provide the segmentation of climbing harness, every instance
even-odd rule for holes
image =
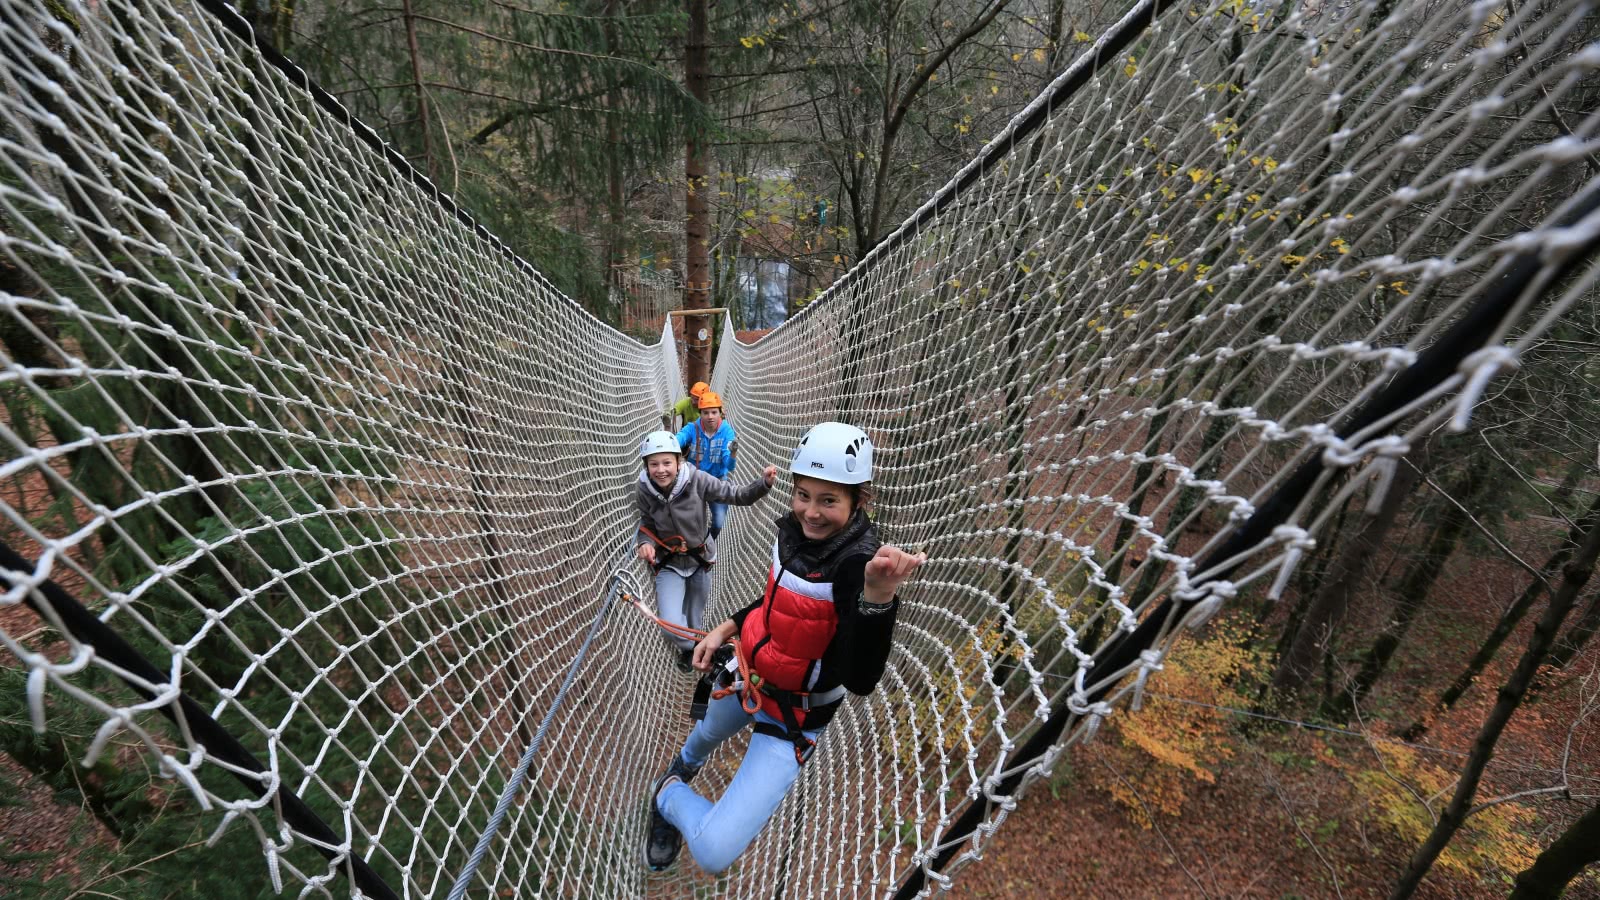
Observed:
[[[782,714],[784,723],[782,727],[762,722],[756,722],[753,728],[758,733],[788,741],[793,745],[796,761],[803,766],[815,751],[816,742],[805,735],[795,713],[796,709],[807,711],[836,703],[843,699],[846,689],[841,685],[824,692],[816,693],[786,691],[767,684],[758,685],[759,692],[775,700]]]
[[[794,709],[806,711],[836,703],[844,698],[846,689],[841,685],[824,692],[799,692],[782,690],[761,679],[759,673],[749,670],[738,656],[736,645],[731,643],[720,646],[713,656],[709,671],[699,680],[691,707],[691,720],[704,719],[710,701],[738,692],[742,699],[751,695],[746,686],[776,701],[784,717],[784,726],[758,722],[752,727],[756,732],[791,742],[794,746],[796,759],[802,765],[809,759],[816,744],[804,735]]]
[[[802,765],[813,755],[816,743],[804,734],[794,710],[809,711],[836,703],[843,699],[846,690],[842,685],[823,692],[787,691],[767,683],[750,665],[738,636],[734,635],[715,651],[708,672],[700,676],[691,705],[691,720],[703,719],[710,701],[738,694],[743,712],[752,715],[760,712],[762,695],[775,700],[785,721],[782,727],[757,721],[752,728],[758,733],[786,740],[793,744],[796,761]],[[700,641],[708,632],[669,622],[652,613],[632,593],[624,591],[620,597],[671,636]]]
[[[731,644],[723,644],[714,652],[710,666],[710,670],[698,679],[691,704],[690,713],[690,721],[700,721],[706,716],[712,691],[732,687],[736,680],[735,674],[737,666],[734,656],[734,649]]]
[[[667,559],[673,555],[684,555],[696,560],[700,566],[710,569],[716,561],[705,558],[705,544],[691,546],[682,535],[674,535],[670,541],[661,537],[648,527],[641,525],[637,529],[656,545],[666,551],[666,555],[660,556],[652,565],[652,572],[658,572],[665,564]]]
[[[710,676],[717,672],[717,661],[720,656],[726,666],[729,653],[736,662],[738,676],[723,686],[708,687],[707,692],[709,699],[720,699],[738,692],[740,696],[742,709],[747,713],[753,715],[760,710],[760,701],[756,689],[750,685],[762,683],[759,675],[750,670],[747,659],[739,650],[739,638],[734,635],[714,653]],[[706,637],[708,632],[667,621],[645,608],[640,600],[629,592],[623,592],[621,598],[669,635],[698,642]],[[709,675],[703,675],[701,681],[705,682]],[[697,686],[697,701],[700,692]],[[697,719],[702,716],[691,716]]]

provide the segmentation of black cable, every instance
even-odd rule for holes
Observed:
[[[116,632],[53,580],[48,580],[24,596],[25,603],[46,622],[52,621],[36,600],[41,594],[62,626],[78,641],[93,648],[96,656],[149,683],[165,684],[169,679]],[[367,896],[381,900],[399,900],[399,896],[354,849],[342,858],[336,848],[342,840],[298,795],[284,785],[281,777],[272,802],[284,822],[305,837]],[[159,711],[176,724],[187,728],[197,746],[203,747],[207,755],[237,769],[261,774],[269,771],[254,755],[196,702],[179,691],[175,703],[159,706]],[[0,541],[0,568],[30,576],[36,569],[6,543]],[[231,774],[259,798],[267,793],[263,781],[237,771]],[[155,698],[147,689],[125,675],[124,682],[146,700]],[[175,706],[182,711],[181,723]]]
[[[1494,287],[1391,382],[1334,431],[1345,440],[1401,410],[1453,375],[1465,358],[1483,346],[1517,305],[1522,294],[1547,266],[1551,269],[1545,281],[1546,293],[1600,251],[1600,232],[1551,265],[1539,249],[1515,256]],[[1197,571],[1206,572],[1262,543],[1284,521],[1312,488],[1325,467],[1321,454],[1313,455],[1267,498],[1233,535],[1198,564]],[[1179,621],[1203,599],[1205,592],[1196,590],[1191,600],[1168,596],[1131,631],[1117,634],[1094,664],[1095,668],[1114,673],[1132,665],[1142,651],[1149,649],[1172,622]],[[897,900],[908,900],[925,887],[927,871],[940,871],[972,835],[994,805],[989,793],[972,802],[937,844],[947,845],[930,864],[911,873],[894,895]],[[1070,692],[1054,703],[1044,723],[1016,753],[1013,773],[1002,780],[992,796],[1009,797],[1015,793],[1031,762],[1042,757],[1077,718],[1067,707]],[[1590,181],[1584,194],[1552,229],[1570,227],[1600,208],[1600,180]],[[1085,692],[1087,703],[1097,702],[1113,690],[1125,675],[1089,684]],[[1229,577],[1241,563],[1236,563],[1194,583],[1193,588]]]

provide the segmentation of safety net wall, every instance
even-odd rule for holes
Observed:
[[[1507,370],[1565,308],[1595,302],[1585,254],[1595,238],[1596,115],[1565,117],[1557,108],[1595,94],[1595,12],[1583,4],[1222,4],[1143,4],[1070,67],[986,152],[808,310],[752,346],[725,338],[713,381],[740,433],[741,465],[782,464],[809,424],[836,417],[864,427],[876,440],[876,517],[889,541],[925,550],[930,561],[906,589],[889,673],[876,695],[847,705],[751,864],[814,895],[843,883],[930,890],[981,853],[1021,792],[1067,747],[1090,738],[1117,703],[1159,688],[1163,652],[1185,624],[1202,624],[1221,604],[1279,596],[1327,520],[1352,496],[1358,506],[1378,498],[1399,457],[1435,428],[1463,425],[1495,374]],[[727,564],[718,572],[716,610],[742,606],[770,563],[771,519],[787,502],[778,491],[756,510],[735,510]]]
[[[926,549],[931,561],[907,590],[889,673],[875,696],[849,701],[773,823],[733,871],[713,879],[685,866],[648,880],[639,861],[647,785],[685,732],[688,685],[645,620],[607,601],[645,580],[627,559],[637,442],[681,385],[672,340],[645,347],[588,318],[286,64],[251,45],[244,23],[218,2],[0,3],[0,333],[6,588],[0,620],[7,697],[45,733],[81,737],[73,753],[143,758],[199,808],[200,833],[263,853],[238,876],[309,894],[444,897],[464,871],[469,896],[873,895],[938,889],[987,844],[1021,789],[1148,681],[1178,629],[1244,592],[1271,593],[1342,495],[1373,490],[1408,440],[1473,407],[1494,375],[1589,290],[1596,119],[1551,116],[1557,102],[1594,79],[1593,16],[1586,4],[1141,5],[1085,51],[996,144],[824,297],[757,346],[725,340],[714,379],[741,434],[741,476],[786,456],[807,426],[834,417],[865,426],[879,445],[876,514],[889,540]],[[786,485],[755,510],[735,510],[716,575],[717,611],[743,604],[761,580]],[[700,777],[713,793],[728,781],[740,747],[727,747]],[[499,819],[496,804],[529,746],[543,747]],[[492,819],[499,824],[473,869],[467,861]]]
[[[136,748],[210,807],[201,827],[266,851],[238,877],[348,897],[353,885],[313,844],[369,860],[376,876],[401,896],[444,896],[580,644],[633,522],[636,436],[654,425],[680,378],[672,342],[642,346],[593,320],[382,152],[372,135],[340,117],[200,5],[117,2],[52,6],[0,3],[0,236],[4,342],[5,542],[28,563],[8,559],[5,687],[45,730],[95,738],[71,749],[88,760]],[[627,728],[619,705],[668,691],[662,679],[585,679],[547,736],[552,752],[515,808],[482,878],[510,885],[632,883],[644,777],[626,778],[596,760],[664,755],[667,735]],[[30,590],[48,579],[67,589],[154,668],[140,674],[61,624],[67,614]],[[622,619],[601,637],[594,659],[625,657],[644,640],[641,623]],[[189,718],[203,711],[260,763],[258,774]],[[278,788],[292,790],[333,832],[318,836],[286,810]]]

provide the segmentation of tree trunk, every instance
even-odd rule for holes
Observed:
[[[292,23],[295,10],[293,0],[246,0],[238,6],[240,13],[250,24],[253,31],[260,37],[268,37],[274,48],[284,53],[290,52],[289,39],[292,34]]]
[[[1135,526],[1131,518],[1140,516],[1149,491],[1154,485],[1154,462],[1148,460],[1135,465],[1131,483],[1133,491],[1126,503],[1128,514],[1121,517],[1110,549],[1111,557],[1104,570],[1104,581],[1114,584],[1119,582],[1125,564],[1135,551]],[[1163,376],[1159,393],[1154,405],[1160,412],[1152,416],[1140,451],[1150,458],[1160,455],[1169,414],[1168,410],[1182,383],[1176,373]],[[1082,637],[1080,645],[1084,651],[1092,654],[1098,650],[1107,620],[1113,613],[1109,606],[1110,590],[1103,586],[1095,586],[1093,607],[1100,611]]]
[[[1469,511],[1463,507],[1483,491],[1487,483],[1487,465],[1482,456],[1470,461],[1459,482],[1445,493],[1445,510],[1421,558],[1403,577],[1394,589],[1396,604],[1393,616],[1363,657],[1361,666],[1351,684],[1323,706],[1323,714],[1334,720],[1346,719],[1381,677],[1431,593],[1432,588],[1472,522]]]
[[[1273,690],[1282,696],[1299,692],[1310,678],[1360,587],[1366,583],[1377,560],[1378,551],[1395,522],[1401,507],[1420,481],[1427,464],[1426,448],[1419,448],[1414,463],[1409,459],[1401,459],[1376,513],[1365,517],[1328,569],[1321,587],[1301,622],[1291,622],[1285,627],[1294,631],[1287,652],[1281,656],[1273,678]]]
[[[1194,470],[1193,477],[1198,480],[1211,480],[1222,463],[1222,455],[1213,451],[1230,431],[1230,418],[1218,416],[1206,426],[1196,458],[1205,460]],[[1167,519],[1166,530],[1171,538],[1182,536],[1178,531],[1206,495],[1203,488],[1193,485],[1180,489],[1180,494]],[[1167,564],[1159,560],[1150,560],[1126,603],[1130,608],[1139,609],[1149,598],[1162,581],[1167,572]],[[1240,392],[1237,387],[1229,387],[1243,370],[1242,362],[1225,365],[1225,373],[1216,379],[1217,386],[1223,393],[1219,405],[1227,409],[1236,405]],[[1136,483],[1141,483],[1151,470],[1149,464],[1142,466],[1143,474],[1136,476]],[[1161,413],[1156,418],[1162,421],[1161,428],[1165,427],[1166,413]],[[1158,477],[1158,482],[1166,476],[1164,470]],[[1155,453],[1159,447],[1146,452]]]
[[[1561,546],[1556,549],[1541,569],[1541,576],[1532,581],[1514,603],[1504,612],[1494,628],[1464,670],[1441,696],[1438,705],[1439,711],[1449,710],[1461,698],[1496,655],[1500,647],[1539,598],[1548,593],[1550,580],[1556,576],[1575,550],[1584,534],[1600,525],[1600,495],[1576,524],[1572,526]],[[1426,733],[1427,725],[1418,722],[1404,732],[1405,739],[1414,741]],[[1566,644],[1561,644],[1553,653],[1561,653]]]
[[[511,575],[506,566],[507,553],[500,540],[502,530],[495,518],[490,499],[496,488],[486,473],[492,470],[487,458],[494,448],[487,445],[485,437],[494,435],[483,426],[476,400],[484,395],[473,390],[466,368],[457,360],[450,359],[441,374],[449,392],[451,413],[462,441],[468,477],[468,489],[478,535],[477,542],[486,576],[486,588],[495,613],[510,627],[514,624],[514,598],[510,589]],[[502,691],[510,692],[516,732],[523,748],[531,743],[533,734],[527,721],[535,709],[534,698],[528,691],[525,667],[517,654],[515,633],[513,629],[505,639],[512,649],[505,657]],[[446,324],[451,346],[464,347],[472,345],[454,321]],[[495,676],[485,672],[486,681]],[[464,302],[456,308],[466,309]]]
[[[1549,665],[1558,670],[1564,669],[1574,660],[1600,627],[1600,593],[1592,594],[1586,607],[1572,627],[1559,641],[1551,653],[1548,661]]]
[[[1596,804],[1570,826],[1526,869],[1516,876],[1514,889],[1507,900],[1557,900],[1571,881],[1587,866],[1600,861],[1600,804]]]
[[[1590,469],[1588,461],[1581,458],[1572,462],[1564,474],[1562,479],[1548,499],[1550,503],[1559,513],[1575,491],[1578,484]]]
[[[415,92],[424,161],[424,167],[429,179],[437,183],[435,156],[433,152],[428,103],[420,61],[421,56],[411,0],[402,0],[402,8],[411,70]]]
[[[1512,675],[1499,690],[1497,701],[1479,732],[1450,803],[1439,817],[1431,833],[1415,853],[1406,871],[1390,894],[1390,900],[1403,900],[1412,894],[1467,817],[1484,769],[1505,726],[1526,695],[1536,673],[1547,657],[1559,628],[1592,575],[1594,563],[1600,554],[1600,527],[1586,532],[1574,559],[1563,570],[1562,581],[1534,630],[1527,647]],[[1569,866],[1573,857],[1564,849],[1561,856],[1553,860],[1545,870],[1558,873],[1563,870],[1557,859],[1565,860]],[[1519,891],[1523,881],[1518,877]]]
[[[710,273],[709,254],[710,214],[706,196],[706,162],[703,155],[707,142],[702,124],[691,125],[686,147],[686,279],[683,309],[701,309],[709,307]],[[685,51],[685,80],[687,92],[699,103],[709,105],[710,73],[708,38],[708,0],[688,0],[689,23]],[[685,382],[710,381],[710,340],[700,338],[700,332],[710,327],[709,317],[693,316],[684,321],[686,354]]]
[[[615,86],[605,94],[604,105],[607,111],[607,212],[608,216],[605,244],[605,283],[609,294],[614,295],[622,306],[626,306],[622,277],[625,253],[623,158],[623,140],[620,126],[621,106],[619,87]],[[618,41],[616,21],[618,0],[606,0],[603,14],[605,18],[604,30],[605,50],[608,55],[616,54]],[[621,307],[612,312],[622,321]]]
[[[1292,623],[1302,620],[1321,587],[1329,568],[1334,540],[1318,541],[1314,550],[1300,565],[1291,583],[1295,598],[1285,626],[1280,633],[1271,658],[1275,660],[1283,658],[1294,636]],[[1252,627],[1241,639],[1241,648],[1255,647],[1260,642],[1267,624],[1283,604],[1283,600],[1265,597],[1257,608]],[[1342,534],[1351,508],[1355,501],[1351,498],[1342,503],[1326,533],[1335,536]],[[1264,687],[1271,687],[1268,681]]]
[[[1005,311],[1008,366],[1002,378],[1006,386],[1001,432],[1008,440],[1004,499],[1009,508],[1006,524],[1008,535],[1002,554],[1006,564],[1002,574],[999,599],[1009,615],[1016,616],[1019,599],[1025,592],[1019,571],[1023,568],[1020,553],[1029,510],[1023,501],[1029,495],[1032,479],[1028,473],[1027,433],[1030,404],[1025,398],[1032,394],[1034,381],[1050,370],[1049,366],[1024,369],[1026,355],[1021,345],[1026,327],[1041,327],[1040,314],[1021,303],[1014,303]],[[1023,250],[1037,236],[1037,229],[1029,227],[1027,203],[1017,203],[1007,235],[1008,291],[1017,288],[1022,277],[1021,261]],[[1002,651],[991,675],[992,684],[1003,685],[1019,668],[1007,662],[1011,645],[1011,635],[1002,632]],[[1029,147],[1024,167],[1031,170],[1042,152],[1042,140],[1034,140]],[[1051,34],[1060,32],[1059,9],[1052,11]],[[1047,345],[1039,358],[1051,359],[1053,349]]]

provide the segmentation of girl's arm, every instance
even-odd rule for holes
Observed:
[[[886,669],[898,607],[894,592],[927,559],[923,553],[911,554],[892,546],[884,545],[860,568],[849,567],[841,570],[835,583],[836,610],[839,620],[837,639],[845,642],[836,655],[842,666],[841,681],[848,690],[858,695],[871,694]]]
[[[730,619],[710,631],[694,648],[691,665],[696,669],[703,672],[709,671],[712,658],[716,650],[730,639],[738,629],[738,625],[734,620]]]
[[[708,634],[701,644],[709,644],[709,650],[702,661],[699,651],[700,644],[696,647],[692,665],[704,671],[709,667],[710,655],[722,644],[726,642],[739,632],[746,617],[761,606],[764,598],[759,596],[743,608],[734,612],[729,619]]]
[[[746,506],[752,505],[768,493],[775,482],[777,471],[775,466],[768,465],[764,470],[761,477],[739,487],[734,486],[725,481],[716,478],[702,471],[696,470],[694,477],[696,485],[700,487],[704,498],[709,502]]]
[[[858,695],[867,695],[873,691],[886,669],[898,607],[892,605],[881,615],[862,615],[859,608],[864,596],[864,565],[841,567],[834,581],[835,605],[838,623],[834,645],[827,653],[837,662],[841,683],[851,692]]]

